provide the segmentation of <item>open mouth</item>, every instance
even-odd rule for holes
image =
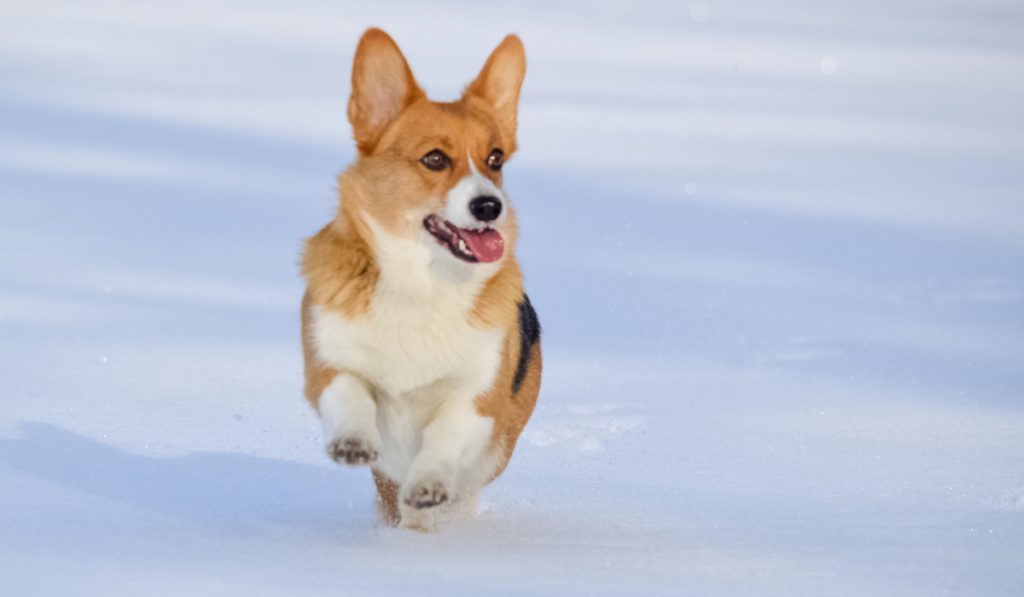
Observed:
[[[460,228],[439,216],[431,214],[424,221],[424,227],[431,234],[457,258],[470,263],[487,263],[497,261],[502,257],[504,250],[504,242],[500,233],[493,228],[474,229]]]

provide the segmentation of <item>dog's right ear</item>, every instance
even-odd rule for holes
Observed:
[[[352,91],[348,107],[348,117],[353,129],[355,141],[361,154],[370,154],[385,130],[410,103],[424,96],[399,48],[392,38],[380,28],[370,28],[363,34],[356,50],[352,73]]]

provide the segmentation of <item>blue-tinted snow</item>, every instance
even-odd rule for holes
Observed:
[[[818,2],[395,4],[217,2],[8,3],[0,7],[0,181],[0,576],[10,594],[372,594],[1021,595],[1024,591],[1024,20],[1017,1],[869,1],[837,7]],[[322,456],[318,425],[302,398],[297,322],[299,241],[327,220],[335,208],[334,177],[354,157],[344,113],[352,48],[368,25],[383,25],[399,41],[424,87],[437,99],[454,97],[508,30],[523,36],[531,64],[521,107],[521,151],[507,167],[507,183],[520,213],[526,283],[545,327],[545,383],[539,407],[506,474],[485,492],[480,516],[428,537],[375,527],[367,472],[338,469]]]

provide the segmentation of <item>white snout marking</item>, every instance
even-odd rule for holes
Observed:
[[[446,204],[443,217],[460,228],[481,228],[485,227],[498,228],[506,219],[508,210],[506,205],[507,201],[504,192],[489,179],[477,170],[471,157],[467,152],[467,160],[471,172],[449,190],[446,197]],[[502,212],[496,220],[486,223],[481,222],[472,215],[469,209],[469,204],[474,198],[487,195],[497,197],[503,204]]]

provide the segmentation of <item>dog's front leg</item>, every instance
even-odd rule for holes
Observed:
[[[454,499],[460,474],[479,460],[490,441],[494,422],[492,418],[481,416],[476,410],[474,397],[465,397],[460,399],[452,398],[443,403],[435,416],[423,430],[421,449],[413,461],[408,475],[401,488],[401,526],[426,531],[433,530],[437,517],[436,507],[450,499]]]
[[[377,407],[369,390],[361,380],[352,374],[342,372],[337,374],[321,395],[319,402],[319,410],[327,441],[326,450],[329,456],[337,462],[352,465],[365,465],[374,463],[378,457],[381,441],[376,422]]]

